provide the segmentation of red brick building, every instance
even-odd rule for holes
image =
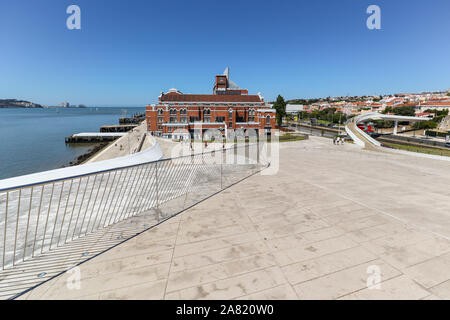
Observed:
[[[202,132],[208,129],[219,129],[224,135],[231,130],[244,129],[242,130],[253,129],[259,134],[271,134],[276,125],[275,110],[268,107],[260,94],[254,95],[249,95],[248,90],[239,88],[229,77],[228,67],[223,74],[216,76],[212,94],[184,94],[175,89],[171,89],[166,93],[162,92],[156,105],[150,105],[146,107],[147,130],[156,135],[171,138],[177,138],[189,132],[193,138],[194,131],[201,127]]]

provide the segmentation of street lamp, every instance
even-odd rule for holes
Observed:
[[[342,113],[339,114],[339,119],[338,132],[338,136],[340,136],[341,121],[341,119]]]

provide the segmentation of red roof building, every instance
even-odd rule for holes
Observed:
[[[150,105],[146,107],[147,128],[152,134],[169,138],[180,138],[188,133],[193,137],[195,133],[200,132],[200,134],[209,129],[219,129],[224,135],[230,130],[242,129],[244,130],[253,129],[259,134],[270,133],[275,129],[275,110],[268,107],[260,94],[254,95],[249,95],[247,90],[239,88],[229,77],[228,67],[222,75],[216,75],[212,94],[185,94],[175,89],[171,89],[166,93],[161,93],[157,105]]]
[[[432,118],[436,115],[433,113],[416,113],[415,116],[418,117],[428,117]]]

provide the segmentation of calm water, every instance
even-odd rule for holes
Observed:
[[[58,168],[65,165],[90,149],[93,145],[66,145],[64,140],[66,136],[82,132],[98,132],[102,125],[118,124],[118,120],[126,109],[126,115],[130,116],[137,112],[144,112],[145,108],[114,108],[106,107],[92,108],[78,109],[73,108],[65,109],[61,108],[55,109],[0,109],[0,179]]]

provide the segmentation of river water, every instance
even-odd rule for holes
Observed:
[[[0,109],[0,179],[1,179],[58,168],[64,166],[92,148],[93,144],[65,144],[65,137],[82,132],[99,132],[100,126],[117,124],[120,117],[124,115],[131,116],[135,113],[144,113],[145,107],[124,107],[120,108],[110,107],[90,107],[84,108],[12,109]]]

